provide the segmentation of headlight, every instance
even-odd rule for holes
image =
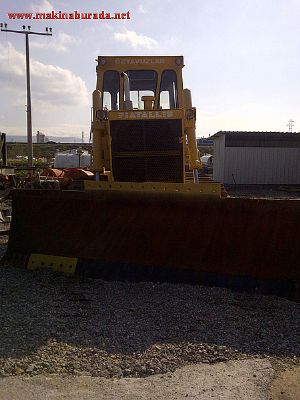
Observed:
[[[109,119],[108,118],[108,114],[107,110],[101,109],[100,109],[96,111],[96,118],[101,121]]]
[[[196,121],[196,108],[193,107],[193,108],[186,109],[185,112],[185,116],[187,120],[191,120],[195,119]]]

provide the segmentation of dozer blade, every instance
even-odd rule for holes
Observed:
[[[300,248],[300,200],[238,199],[217,199],[194,194],[174,193],[150,193],[122,191],[98,191],[84,192],[33,190],[14,190],[13,195],[13,207],[11,229],[5,261],[15,264],[26,266],[31,255],[38,260],[43,256],[54,256],[57,269],[65,270],[70,257],[70,267],[77,272],[89,272],[105,279],[128,280],[178,281],[231,287],[237,290],[253,290],[292,297],[298,297]],[[68,261],[59,265],[58,257]],[[41,261],[41,266],[48,264]]]

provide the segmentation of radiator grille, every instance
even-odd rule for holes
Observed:
[[[183,146],[180,140],[182,133],[182,124],[181,120],[133,120],[128,121],[110,121],[110,132],[112,140],[112,160],[113,174],[115,181],[131,181],[136,182],[151,181],[174,182],[183,182]]]

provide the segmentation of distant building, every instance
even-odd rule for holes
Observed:
[[[86,168],[91,166],[91,155],[86,150],[82,150],[79,148],[80,149],[76,149],[65,151],[59,151],[55,153],[54,166],[54,168]]]
[[[202,137],[204,138],[197,138],[197,146],[213,146],[213,139],[212,141],[211,137],[206,138]]]
[[[45,143],[49,140],[48,139],[42,132],[38,131],[37,130],[36,138],[36,142],[42,144],[40,143]]]
[[[214,142],[214,159],[213,174],[214,180],[227,184],[300,184],[300,133],[280,132],[256,132],[234,131],[220,131],[211,137]]]

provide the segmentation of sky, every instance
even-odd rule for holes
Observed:
[[[44,32],[46,26],[53,28],[53,37],[30,36],[32,107],[33,133],[39,130],[49,136],[64,136],[81,137],[82,130],[87,140],[90,130],[90,114],[92,94],[96,84],[95,59],[100,55],[183,55],[185,60],[184,75],[184,86],[192,91],[193,102],[197,110],[197,137],[209,136],[220,130],[269,131],[288,131],[287,124],[290,118],[294,120],[294,131],[300,132],[300,0],[151,0],[103,1],[87,0],[83,1],[55,0],[0,0],[0,22],[6,22],[9,29],[22,29],[23,20],[8,20],[7,12],[100,12],[129,12],[130,20],[38,20],[26,21],[32,30]],[[26,135],[25,35],[0,32],[0,131],[13,135]]]

